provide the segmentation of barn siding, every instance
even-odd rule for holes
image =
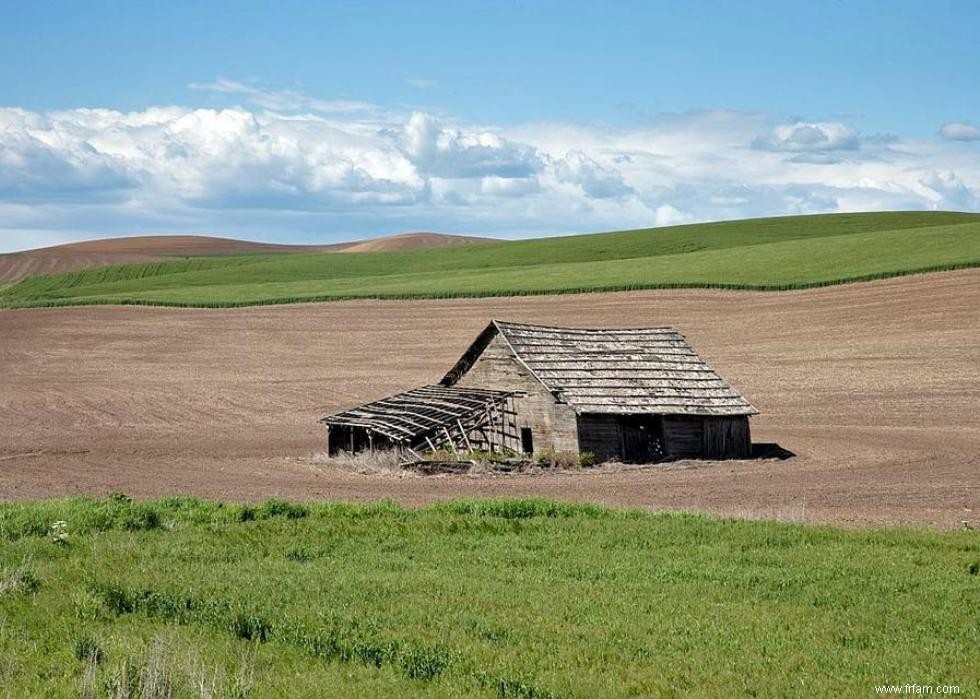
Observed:
[[[581,329],[540,326],[492,321],[441,381],[447,386],[520,391],[526,394],[514,400],[517,417],[513,428],[531,428],[535,449],[579,450],[593,452],[600,459],[622,457],[636,459],[657,458],[746,458],[751,449],[747,417],[758,412],[733,388],[703,362],[677,331],[671,328],[629,329]],[[649,445],[644,445],[643,434],[648,434]]]
[[[705,418],[704,422],[703,445],[703,458],[715,459],[750,458],[751,444],[749,421],[747,417],[741,416],[733,417],[717,417]]]
[[[666,451],[669,458],[736,459],[749,458],[751,451],[751,438],[748,416],[715,417],[679,416],[665,416],[663,421]]]
[[[669,415],[663,417],[663,427],[666,457],[673,459],[694,458],[701,457],[703,449],[703,418],[698,416],[687,416]]]
[[[474,363],[455,385],[461,388],[478,388],[524,392],[525,396],[517,396],[513,400],[517,416],[517,428],[531,427],[535,451],[547,449],[579,451],[577,415],[569,405],[557,402],[555,397],[516,359],[505,339],[499,333],[490,342]]]
[[[578,438],[581,451],[590,452],[595,455],[597,462],[619,458],[622,448],[620,435],[619,420],[618,416],[607,414],[583,414],[578,417]]]

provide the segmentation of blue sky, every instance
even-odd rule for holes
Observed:
[[[0,37],[0,251],[105,235],[195,233],[274,240],[326,241],[421,229],[515,237],[748,216],[887,208],[979,208],[980,197],[980,2],[629,2],[576,4],[567,1],[478,3],[24,3],[4,8]]]

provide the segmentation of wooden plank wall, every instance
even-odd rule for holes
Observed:
[[[663,416],[663,428],[666,456],[671,459],[698,458],[702,455],[703,443],[703,426],[704,418],[697,416]]]
[[[704,419],[703,450],[703,458],[712,459],[738,459],[749,458],[751,451],[751,442],[749,429],[749,418],[742,416],[732,417],[713,417]]]
[[[667,456],[672,459],[691,458],[714,459],[739,459],[748,458],[751,454],[751,440],[748,416],[714,417],[686,416],[665,416],[663,420]]]
[[[586,414],[578,416],[579,445],[580,450],[590,452],[595,455],[598,462],[621,457],[622,448],[619,424],[619,419],[616,415],[602,414]]]
[[[456,384],[461,388],[471,387],[498,390],[522,391],[526,395],[514,397],[513,402],[516,417],[514,426],[518,431],[522,427],[531,427],[535,452],[550,448],[560,451],[579,451],[577,418],[573,409],[566,404],[557,403],[553,395],[538,381],[527,370],[513,355],[509,346],[499,334],[489,344],[470,369]]]

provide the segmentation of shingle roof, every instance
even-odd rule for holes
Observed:
[[[667,327],[632,329],[590,329],[541,326],[499,321],[493,321],[442,382],[451,386],[465,373],[494,336],[499,333],[511,347],[517,360],[549,390],[580,413],[645,413],[717,416],[752,415],[758,412],[749,402],[701,359],[677,330]]]
[[[377,400],[321,419],[320,422],[329,426],[347,426],[364,428],[384,435],[396,442],[414,443],[446,427],[455,428],[457,420],[464,422],[484,414],[494,405],[502,402],[514,392],[434,385],[422,387]]]

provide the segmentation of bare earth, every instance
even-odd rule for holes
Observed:
[[[790,293],[741,293],[693,290],[424,302],[355,302],[223,310],[103,307],[0,312],[0,499],[20,499],[122,491],[139,497],[178,493],[235,499],[280,497],[363,500],[389,497],[413,506],[448,497],[534,495],[648,508],[693,509],[723,514],[845,524],[920,523],[949,527],[980,524],[980,271],[969,270]],[[578,326],[676,325],[715,368],[732,381],[763,413],[752,421],[755,442],[774,442],[798,455],[792,459],[708,463],[618,472],[528,476],[365,476],[310,461],[322,438],[316,419],[326,412],[438,379],[491,317]]]
[[[250,254],[292,252],[376,252],[420,249],[490,241],[491,239],[467,236],[420,232],[393,235],[370,239],[325,245],[282,245],[203,236],[138,236],[80,242],[0,255],[0,285],[11,283],[32,275],[54,273],[94,267],[173,259],[186,256]]]

